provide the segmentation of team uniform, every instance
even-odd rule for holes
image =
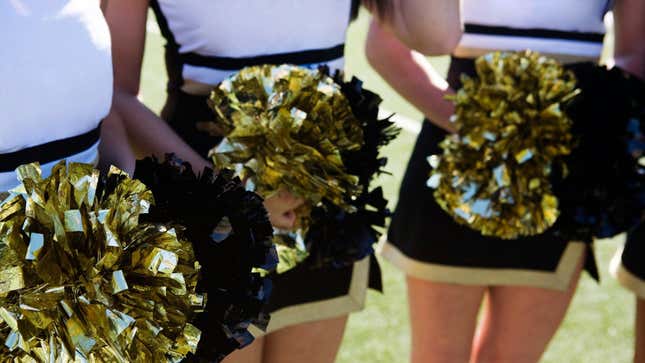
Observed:
[[[113,79],[109,31],[97,0],[54,0],[50,1],[22,0],[18,2],[6,1],[0,3],[0,40],[6,53],[0,61],[0,78],[4,82],[0,92],[0,192],[10,190],[19,184],[14,171],[19,165],[39,161],[45,177],[59,160],[65,159],[69,162],[96,163],[98,158],[99,129],[100,121],[108,114],[111,104]]]
[[[292,64],[311,67],[326,65],[332,70],[342,70],[344,65],[344,44],[347,27],[359,4],[351,0],[328,0],[324,1],[304,0],[275,0],[270,2],[259,0],[217,1],[194,0],[179,2],[171,0],[152,0],[151,4],[163,35],[166,39],[166,63],[169,77],[168,98],[161,115],[181,137],[204,157],[220,140],[197,130],[196,123],[213,119],[213,113],[207,105],[209,91],[220,82],[243,67],[262,64]],[[373,256],[345,268],[311,269],[306,262],[294,269],[282,274],[272,276],[273,290],[267,311],[272,317],[267,331],[271,332],[287,326],[339,316],[362,309],[368,285],[380,289],[380,272]]]
[[[426,185],[431,169],[426,159],[433,154],[442,154],[439,144],[448,133],[426,120],[418,138],[401,186],[398,204],[385,242],[380,246],[381,254],[388,260],[407,274],[418,278],[439,282],[472,285],[518,285],[560,290],[567,289],[581,257],[587,253],[586,268],[595,278],[597,273],[590,241],[570,241],[560,240],[548,234],[510,240],[482,236],[479,232],[457,223],[437,204],[433,196],[433,190]],[[516,51],[530,49],[558,58],[565,62],[596,60],[600,57],[605,30],[603,18],[609,7],[608,0],[547,0],[518,2],[510,0],[463,0],[464,34],[452,57],[448,75],[448,83],[455,90],[461,87],[460,74],[475,75],[474,58],[492,51]]]

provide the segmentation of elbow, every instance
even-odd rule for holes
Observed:
[[[113,86],[115,95],[123,97],[131,96],[136,98],[140,91],[140,79],[138,75],[134,75],[135,72],[120,71],[116,66],[114,72],[114,82]]]
[[[438,56],[452,53],[459,43],[462,35],[462,30],[460,28],[440,34],[435,32],[434,34],[427,33],[427,36],[420,36],[413,40],[412,48],[417,51],[427,56]]]
[[[138,94],[139,90],[138,87],[131,88],[129,87],[120,87],[116,84],[113,90],[113,98],[112,107],[117,110],[121,109],[125,105],[129,104],[133,101],[139,101]]]
[[[122,110],[125,104],[127,104],[128,100],[128,99],[132,98],[132,95],[128,92],[118,88],[113,89],[112,106],[112,110],[115,114]]]
[[[614,64],[624,70],[642,80],[645,80],[645,51],[641,51],[640,53],[622,54],[618,54],[614,55]]]
[[[120,97],[137,97],[139,93],[139,85],[137,84],[135,85],[118,83],[117,81],[114,86],[114,94],[119,96]]]
[[[444,39],[428,44],[420,43],[416,48],[417,51],[427,56],[439,56],[449,54],[451,54],[457,46],[460,38],[451,39]]]

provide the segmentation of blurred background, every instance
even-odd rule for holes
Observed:
[[[633,354],[634,295],[619,287],[607,272],[610,257],[624,242],[623,236],[610,240],[596,240],[597,260],[602,280],[600,285],[584,274],[566,319],[549,347],[542,361],[551,363],[572,362],[591,363],[630,362]],[[404,275],[382,260],[385,294],[369,291],[365,311],[351,315],[337,362],[342,363],[402,363],[408,361],[410,338]],[[393,175],[383,175],[378,182],[383,186],[392,209],[396,205],[399,185],[421,124],[422,116],[417,110],[402,99],[371,69],[364,55],[363,49],[370,15],[363,12],[350,28],[346,48],[347,76],[354,75],[363,80],[365,87],[380,94],[384,101],[382,106],[385,111],[395,113],[403,130],[399,138],[384,150],[389,160],[388,169]],[[145,103],[158,113],[165,99],[166,75],[163,58],[164,42],[154,20],[154,16],[150,12],[142,79],[142,97]],[[434,66],[443,74],[447,71],[448,57],[430,58]],[[611,31],[606,44],[605,54],[611,54]],[[432,230],[427,230],[427,238],[432,238]],[[610,15],[607,22],[611,25]]]

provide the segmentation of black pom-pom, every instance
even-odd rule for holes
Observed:
[[[581,94],[570,106],[567,111],[573,120],[572,134],[576,137],[577,144],[566,160],[568,171],[557,170],[554,179],[554,190],[559,200],[560,217],[553,230],[556,235],[571,240],[589,241],[593,238],[607,238],[629,230],[642,221],[645,202],[645,169],[641,163],[645,150],[645,122],[643,118],[645,107],[645,83],[617,68],[609,69],[589,63],[581,63],[570,67],[576,75]]]
[[[196,176],[190,165],[169,154],[163,162],[151,157],[138,161],[134,177],[146,184],[153,192],[155,204],[145,218],[151,222],[174,222],[186,227],[183,232],[194,245],[195,254],[202,267],[202,273],[198,289],[207,293],[207,302],[205,312],[199,316],[196,325],[203,331],[196,359],[211,361],[221,361],[227,354],[252,342],[253,338],[248,329],[250,324],[265,328],[269,319],[262,311],[271,289],[271,281],[252,271],[256,268],[271,270],[277,266],[277,255],[271,240],[273,231],[261,198],[254,193],[245,190],[240,181],[231,171],[225,170],[216,175],[209,168]]]
[[[361,196],[348,202],[356,211],[349,213],[327,202],[313,209],[311,214],[312,222],[306,235],[305,242],[310,251],[309,262],[311,267],[332,266],[339,267],[346,266],[373,253],[373,244],[377,242],[381,233],[376,227],[384,227],[386,219],[390,214],[381,188],[370,189],[370,183],[378,175],[384,172],[383,168],[387,162],[386,158],[380,156],[380,149],[391,142],[401,131],[388,119],[378,119],[379,105],[382,100],[378,95],[362,88],[362,82],[355,77],[349,82],[345,82],[341,73],[337,71],[333,78],[349,102],[355,117],[360,121],[364,136],[364,144],[359,150],[343,153],[342,157],[347,173],[358,176]],[[320,71],[329,74],[329,70],[322,66]]]
[[[307,233],[307,242],[311,245],[309,260],[312,266],[331,266],[339,268],[349,265],[373,253],[373,244],[377,242],[381,232],[374,227],[384,227],[386,219],[390,214],[386,207],[387,203],[383,196],[382,188],[378,187],[368,194],[364,195],[354,203],[358,210],[353,213],[348,213],[330,203],[326,203],[324,206],[316,208],[312,211],[312,218],[314,222]]]

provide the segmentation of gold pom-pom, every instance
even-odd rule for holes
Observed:
[[[530,51],[511,53],[491,53],[476,59],[477,78],[462,77],[463,86],[453,98],[456,106],[454,120],[458,133],[447,137],[441,144],[443,156],[432,155],[428,160],[434,169],[427,184],[435,189],[435,197],[440,206],[456,220],[486,235],[509,239],[541,233],[554,224],[558,216],[557,198],[553,195],[549,179],[553,166],[563,167],[562,157],[569,154],[574,143],[570,132],[571,121],[561,108],[577,94],[575,77],[554,60]]]
[[[174,229],[161,225],[139,223],[139,216],[147,212],[153,200],[151,192],[141,183],[113,168],[105,179],[91,165],[61,162],[53,168],[51,176],[42,180],[39,165],[31,164],[19,167],[17,173],[22,183],[0,206],[0,338],[4,344],[0,350],[0,360],[26,362],[69,361],[124,362],[152,362],[177,361],[196,349],[201,332],[189,323],[193,313],[203,306],[204,296],[194,294],[200,267],[196,264],[191,244],[178,237]]]
[[[361,191],[358,185],[358,176],[347,174],[342,159],[343,152],[359,150],[363,143],[363,134],[360,121],[354,116],[350,105],[333,79],[320,72],[290,65],[274,66],[265,65],[245,68],[216,87],[210,96],[210,104],[215,113],[215,122],[202,124],[202,128],[214,134],[223,134],[226,138],[210,152],[216,167],[233,167],[240,171],[240,176],[255,184],[255,191],[266,197],[284,188],[307,200],[310,207],[325,199],[349,211],[353,211],[347,196],[358,196]]]

